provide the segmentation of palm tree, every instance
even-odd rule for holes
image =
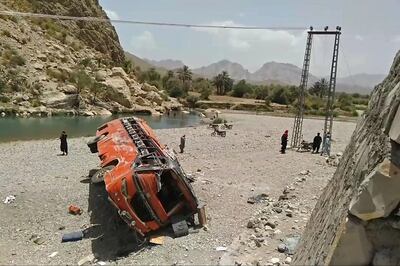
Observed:
[[[187,81],[191,81],[192,79],[192,72],[189,68],[188,66],[184,65],[182,68],[177,70],[178,75],[178,79],[181,80],[184,86]]]
[[[213,84],[217,89],[217,94],[220,95],[224,95],[227,91],[231,90],[233,85],[233,81],[229,76],[229,74],[225,71],[223,71],[223,72],[214,77],[212,82]]]
[[[166,87],[168,87],[167,85],[169,81],[173,78],[174,78],[174,72],[171,70],[170,70],[163,76],[162,80],[162,84],[164,89],[169,89]]]

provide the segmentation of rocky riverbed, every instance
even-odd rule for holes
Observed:
[[[86,145],[87,138],[70,139],[70,155],[58,156],[59,140],[46,140],[0,144],[0,194],[2,201],[0,205],[0,235],[0,264],[76,264],[81,259],[93,253],[96,260],[111,264],[117,263],[130,264],[225,264],[229,263],[250,264],[266,264],[277,258],[282,263],[291,256],[280,252],[289,247],[284,240],[300,235],[321,190],[337,168],[326,163],[325,158],[315,154],[290,151],[286,154],[279,154],[280,134],[292,126],[293,120],[286,118],[239,114],[228,114],[224,116],[235,125],[225,138],[210,136],[211,131],[205,125],[190,128],[155,130],[162,142],[177,150],[180,135],[186,134],[187,146],[185,154],[177,154],[185,170],[196,179],[193,184],[196,194],[207,203],[208,230],[200,230],[185,237],[174,239],[167,237],[163,246],[138,246],[132,233],[127,232],[125,224],[119,223],[102,190],[87,183],[88,171],[100,164],[97,156],[90,153]],[[335,122],[333,153],[343,152],[355,127],[355,123]],[[94,224],[100,224],[80,242],[61,243],[62,234],[87,228]],[[304,138],[311,140],[316,132],[322,132],[323,120],[304,120]],[[80,215],[75,216],[67,213],[70,204],[78,205],[84,212]],[[264,193],[261,202],[249,203],[248,199]],[[2,202],[9,194],[16,197],[9,205]]]

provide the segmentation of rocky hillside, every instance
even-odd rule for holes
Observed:
[[[400,110],[400,52],[398,52],[389,74],[385,80],[375,88],[372,93],[368,108],[365,112],[364,117],[360,120],[335,174],[323,192],[308,223],[293,261],[294,265],[400,265],[400,250],[399,246],[400,232]]]
[[[90,115],[123,112],[139,112],[154,113],[161,112],[166,108],[176,108],[180,106],[176,101],[172,101],[155,87],[138,83],[134,75],[130,73],[130,66],[125,64],[125,56],[113,26],[107,22],[58,21],[50,19],[14,17],[0,16],[0,112],[26,115],[77,114]],[[0,9],[73,16],[84,16],[107,17],[97,0],[72,0],[68,1],[56,0],[49,1],[43,0],[21,0],[15,1],[8,0],[0,2]]]

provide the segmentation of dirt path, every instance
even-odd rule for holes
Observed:
[[[217,264],[226,252],[214,250],[219,246],[229,246],[242,232],[248,234],[246,226],[250,218],[261,209],[266,208],[264,204],[247,204],[247,198],[264,192],[272,198],[277,198],[285,187],[291,184],[298,178],[301,171],[310,169],[311,175],[296,190],[298,194],[299,213],[297,218],[287,219],[282,231],[295,225],[301,230],[320,190],[333,173],[336,168],[325,166],[322,156],[293,152],[283,155],[279,154],[279,138],[283,131],[292,125],[292,119],[275,117],[238,114],[226,114],[227,119],[234,121],[234,127],[225,138],[210,136],[211,131],[204,126],[193,128],[158,130],[156,132],[163,142],[178,150],[179,137],[185,133],[187,141],[187,148],[185,154],[178,156],[186,172],[194,175],[197,180],[193,185],[197,195],[207,203],[207,210],[210,221],[208,231],[203,230],[178,239],[166,238],[165,245],[142,248],[139,253],[135,250],[126,256],[135,246],[130,233],[121,231],[118,220],[114,219],[114,212],[102,195],[102,191],[84,182],[89,170],[97,166],[99,162],[96,156],[89,153],[84,138],[70,140],[70,155],[66,157],[57,156],[59,143],[55,140],[20,142],[0,144],[0,179],[3,183],[0,187],[0,195],[2,199],[11,194],[16,196],[16,200],[10,204],[0,204],[1,219],[0,224],[0,264],[76,264],[81,258],[93,253],[101,260],[111,263],[115,260],[123,264]],[[343,151],[355,126],[353,123],[337,122],[335,128],[333,152]],[[91,232],[90,239],[69,243],[61,243],[61,235],[90,225],[92,223],[102,223],[101,227]],[[307,139],[311,139],[317,131],[321,131],[324,122],[317,120],[304,120],[304,134]],[[85,211],[81,216],[73,216],[67,213],[67,209],[70,204],[76,204]],[[257,253],[258,248],[249,247],[247,251],[239,250],[237,255]],[[44,240],[40,245],[33,243],[32,234]],[[266,251],[276,249],[275,243],[271,240],[271,245],[265,245]],[[47,257],[54,252],[59,252],[53,257]]]

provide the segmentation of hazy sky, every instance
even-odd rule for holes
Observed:
[[[307,29],[310,25],[321,29],[327,24],[332,30],[338,25],[342,26],[341,48],[339,59],[339,76],[359,73],[386,74],[396,53],[400,48],[400,0],[337,0],[333,1],[317,0],[170,0],[148,0],[144,1],[134,0],[99,0],[110,18],[165,22],[223,25],[303,27]],[[153,59],[179,59],[193,68],[209,64],[224,59],[240,63],[252,72],[268,61],[291,63],[301,67],[304,55],[306,31],[235,30],[201,29],[115,24],[121,42],[124,49],[138,56]],[[333,45],[333,37],[316,37],[313,44],[313,51],[310,71],[317,75],[328,75]]]

